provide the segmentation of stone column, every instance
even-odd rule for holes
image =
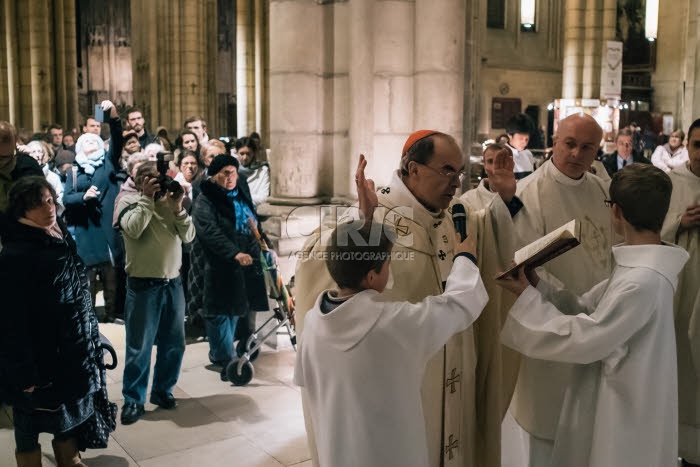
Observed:
[[[2,58],[0,62],[0,118],[8,119],[18,127],[38,131],[43,130],[48,124],[56,122],[69,128],[75,126],[77,118],[77,101],[75,29],[75,0],[33,0],[25,2],[16,2],[7,0],[2,3],[3,22],[2,27]]]
[[[180,129],[185,118],[192,115],[216,111],[216,79],[215,68],[216,48],[212,38],[216,30],[211,24],[216,18],[216,2],[209,0],[145,0],[131,3],[133,45],[132,49],[134,104],[143,108],[148,126],[153,132],[159,124],[171,129]],[[176,38],[171,41],[162,41],[163,37]],[[151,44],[162,44],[158,49]]]
[[[372,0],[353,0],[349,5],[349,54],[348,78],[349,100],[349,154],[336,153],[334,158],[333,173],[333,198],[339,202],[350,201],[356,197],[354,173],[360,153],[371,156],[374,128],[374,108],[373,103],[374,85],[373,80],[375,56],[373,42],[375,24],[390,25],[377,18],[373,19],[373,13],[381,7]],[[371,164],[375,166],[378,156],[368,158]],[[335,105],[342,106],[342,102],[334,102]],[[374,172],[370,166],[368,173]]]
[[[683,82],[679,83],[683,89],[681,97],[680,113],[681,123],[674,126],[681,127],[685,132],[697,116],[697,109],[700,108],[700,74],[700,7],[695,1],[690,0],[688,6],[688,20],[686,39],[685,37],[686,44],[682,70]]]
[[[417,40],[415,36],[416,6],[414,2],[374,2],[373,26],[374,82],[373,104],[370,113],[373,118],[367,121],[367,125],[372,125],[374,133],[373,151],[368,154],[370,157],[367,170],[368,175],[374,179],[377,184],[388,184],[394,172],[398,169],[403,145],[408,136],[414,129],[415,91],[415,45]],[[352,192],[354,197],[354,173],[357,162],[357,152],[353,149],[349,175],[353,188]],[[352,70],[356,66],[351,64],[351,80],[353,77]],[[356,101],[353,93],[352,98],[353,105]],[[359,17],[359,23],[364,21]]]
[[[7,100],[7,115],[3,114],[3,118],[7,118],[16,125],[20,125],[20,110],[21,108],[19,100],[19,67],[17,45],[17,20],[18,22],[16,3],[9,0],[5,0],[3,7],[4,49],[6,58]]]
[[[254,4],[253,0],[237,0],[236,5],[237,10],[236,23],[236,62],[237,136],[242,138],[252,132],[255,127],[255,55]]]
[[[565,12],[565,32],[563,82],[563,98],[578,98],[595,99],[600,97],[600,84],[601,64],[605,42],[615,39],[617,5],[615,0],[567,0]]]
[[[332,47],[332,30],[324,31],[324,9],[332,5],[320,5],[311,0],[298,0],[274,1],[270,3],[270,93],[271,195],[269,202],[273,204],[320,204],[328,197],[327,180],[333,175],[324,145],[324,102],[323,98],[326,81],[324,74],[324,57],[325,47]],[[289,27],[289,25],[303,25],[303,27]]]
[[[263,96],[263,77],[264,42],[263,38],[265,31],[263,20],[264,10],[263,8],[264,0],[254,0],[254,61],[253,59],[254,75],[253,85],[254,91],[254,124],[252,128],[259,133],[263,125],[262,120]]]
[[[414,107],[414,129],[437,129],[453,136],[461,147],[463,134],[464,102],[465,44],[465,2],[457,0],[416,0],[415,23],[415,84]]]
[[[585,27],[584,16],[586,3],[585,0],[566,0],[565,15],[565,24],[563,70],[563,81],[562,92],[564,98],[574,98],[581,97],[582,93],[582,75],[584,55]]]
[[[467,157],[464,167],[469,168],[469,154],[481,154],[481,146],[477,137],[481,84],[481,61],[482,55],[480,46],[481,40],[485,35],[486,26],[484,20],[485,15],[481,14],[485,6],[479,2],[474,1],[466,3],[465,24],[465,69],[464,78],[463,137],[462,143],[463,151]],[[465,177],[462,181],[462,192],[470,189],[470,177]],[[474,145],[476,150],[471,150]]]

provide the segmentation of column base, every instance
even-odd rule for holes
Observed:
[[[273,205],[292,206],[298,206],[319,205],[328,203],[328,197],[301,197],[297,198],[293,197],[275,197],[271,196],[267,198],[266,203]]]

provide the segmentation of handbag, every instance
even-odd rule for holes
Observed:
[[[118,408],[116,404],[109,401],[107,391],[106,370],[116,368],[117,364],[116,352],[109,341],[100,332],[100,343],[98,347],[98,365],[100,369],[100,388],[97,392],[93,393],[93,402],[94,410],[92,415],[84,422],[80,426],[77,430],[77,443],[79,450],[83,451],[86,449],[102,449],[107,447],[110,434],[115,431],[117,423],[116,420]],[[110,353],[113,362],[107,366],[104,361],[104,352]]]

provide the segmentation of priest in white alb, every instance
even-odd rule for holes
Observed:
[[[690,255],[690,259],[681,274],[675,300],[675,314],[677,353],[679,373],[679,456],[684,459],[684,466],[690,467],[700,465],[700,120],[696,120],[691,126],[688,135],[689,162],[668,172],[673,184],[671,204],[662,233],[663,239],[668,242],[675,243],[687,250]]]
[[[593,118],[584,114],[574,114],[561,121],[554,139],[553,156],[532,174],[519,182],[517,194],[524,206],[514,217],[515,231],[521,247],[549,233],[573,219],[578,219],[581,224],[581,246],[545,265],[538,273],[556,286],[563,286],[575,294],[582,294],[610,275],[612,269],[611,250],[613,235],[608,210],[603,201],[608,198],[608,184],[589,171],[602,139],[603,131]],[[533,467],[549,466],[554,438],[567,386],[571,380],[571,364],[524,357],[520,361],[520,369],[512,404],[513,415],[518,423],[529,435],[528,466]]]
[[[477,187],[464,193],[459,200],[465,207],[468,216],[470,229],[479,231],[478,242],[478,265],[490,299],[484,311],[474,324],[477,354],[476,378],[475,385],[479,402],[476,408],[477,436],[476,465],[480,467],[501,467],[500,453],[502,420],[508,409],[516,383],[520,358],[518,353],[500,343],[500,333],[508,311],[515,299],[513,295],[497,285],[494,278],[498,272],[507,268],[513,258],[515,241],[510,222],[503,222],[496,231],[489,215],[492,206],[499,205],[502,199],[513,216],[523,207],[516,195],[516,180],[513,172],[514,162],[510,149],[496,144],[490,144],[483,150],[483,164],[486,177],[482,179]],[[500,414],[499,418],[492,414]]]

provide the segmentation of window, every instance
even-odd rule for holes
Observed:
[[[487,27],[497,29],[505,29],[505,0],[487,0]]]

